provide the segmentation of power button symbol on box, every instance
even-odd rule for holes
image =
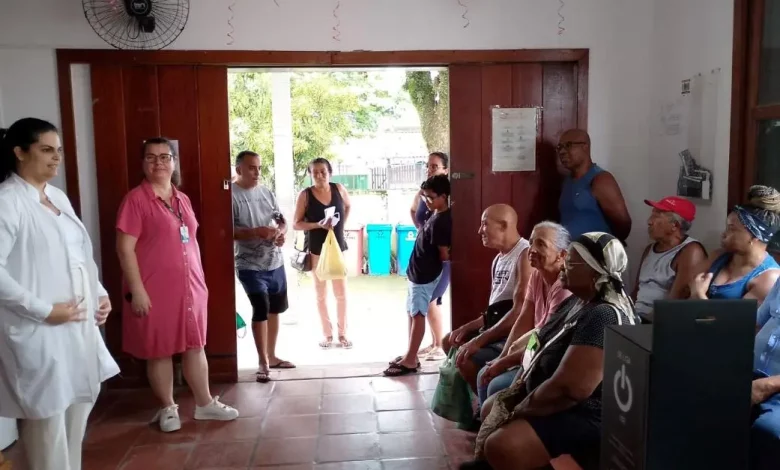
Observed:
[[[633,402],[633,391],[630,379],[627,374],[625,364],[623,364],[620,370],[615,373],[613,382],[615,399],[619,409],[624,413],[626,413],[631,409]]]

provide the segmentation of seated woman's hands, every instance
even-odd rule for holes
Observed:
[[[487,363],[487,367],[482,373],[480,386],[487,386],[492,380],[508,370],[512,365],[503,354],[496,359]]]
[[[691,299],[707,299],[707,293],[713,278],[713,274],[708,272],[706,273],[701,273],[695,276],[692,280],[689,285],[691,295],[690,296]]]

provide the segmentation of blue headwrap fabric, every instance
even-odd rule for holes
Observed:
[[[775,230],[767,224],[765,222],[761,217],[751,212],[740,206],[735,206],[734,211],[737,215],[740,221],[750,233],[755,238],[764,243],[769,243],[775,234]]]

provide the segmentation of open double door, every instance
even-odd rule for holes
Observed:
[[[226,182],[230,177],[227,65],[202,65],[207,53],[177,53],[175,61],[163,53],[124,54],[119,52],[58,51],[60,68],[73,63],[90,63],[103,278],[115,306],[121,305],[121,272],[115,253],[115,220],[118,207],[125,193],[141,181],[141,143],[149,137],[164,135],[179,142],[182,189],[191,199],[200,224],[198,235],[209,294],[207,351],[213,381],[236,381],[237,373],[231,198]],[[453,236],[451,300],[454,327],[472,319],[486,307],[490,284],[490,264],[495,253],[483,247],[477,233],[483,208],[496,203],[509,203],[518,211],[520,232],[527,237],[534,224],[545,219],[555,219],[560,184],[554,147],[561,132],[571,127],[586,128],[587,104],[587,51],[561,51],[561,59],[550,61],[550,51],[540,51],[536,61],[530,51],[506,51],[503,63],[479,63],[479,51],[471,51],[472,62],[450,65],[452,203],[454,223]],[[537,139],[537,168],[535,172],[492,173],[491,168],[491,107],[542,107]],[[120,360],[123,386],[144,383],[143,366],[122,353],[121,315],[112,315],[105,330],[109,349]],[[398,65],[442,65],[440,53],[426,64],[424,52],[419,52],[415,63],[398,64],[396,55],[386,62]],[[73,114],[68,92],[63,97],[63,122],[69,124],[67,113]],[[386,63],[379,57],[357,59],[353,65],[379,65]],[[69,190],[73,184],[71,169],[76,160],[73,154],[68,159]],[[64,125],[66,144],[73,127]],[[334,65],[334,52],[322,61]],[[267,52],[257,63],[268,66]],[[500,51],[486,51],[493,60]],[[77,192],[69,191],[73,200],[79,198]]]

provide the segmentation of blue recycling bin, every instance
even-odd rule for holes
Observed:
[[[397,238],[397,265],[398,267],[397,274],[401,276],[406,276],[407,269],[414,246],[417,234],[417,228],[413,225],[406,225],[400,224],[396,226]]]
[[[393,227],[389,224],[368,224],[366,228],[368,236],[368,274],[372,276],[385,276],[390,274],[391,270],[391,239]]]

